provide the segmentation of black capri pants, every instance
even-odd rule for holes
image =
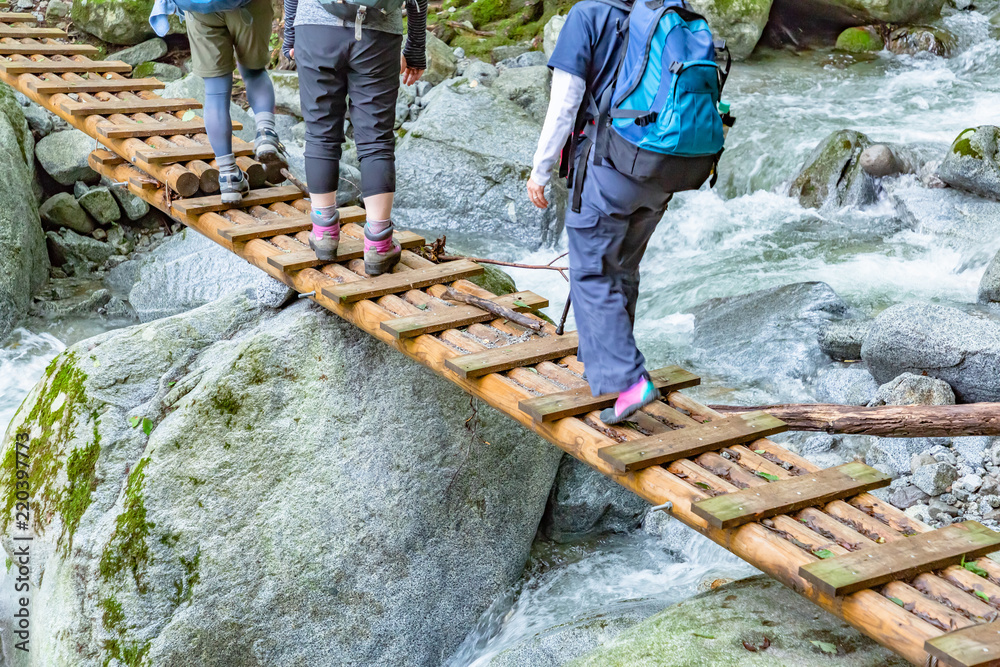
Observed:
[[[354,28],[319,25],[296,26],[295,55],[298,70],[302,113],[306,124],[305,169],[309,188],[312,193],[336,192],[339,182],[339,164],[345,139],[344,126],[349,97],[351,117],[360,165],[362,194],[365,198],[395,191],[395,106],[398,98],[402,36],[368,29],[362,31],[362,41],[356,41]]]

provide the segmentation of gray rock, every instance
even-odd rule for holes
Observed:
[[[43,169],[58,183],[65,186],[72,186],[77,180],[95,184],[99,179],[99,175],[91,169],[87,161],[90,153],[95,148],[95,140],[80,130],[70,129],[49,134],[39,141],[36,148],[36,156]]]
[[[35,181],[34,140],[24,116],[25,107],[20,106],[9,86],[0,85],[0,339],[6,337],[16,323],[29,309],[32,295],[42,288],[48,278],[49,264],[44,235],[32,186]]]
[[[299,90],[298,72],[292,71],[274,71],[269,72],[275,92],[276,108],[300,118],[302,114]]]
[[[890,147],[884,144],[877,144],[868,147],[862,153],[859,159],[859,163],[862,169],[871,176],[879,178],[898,174],[901,170],[901,166],[895,155]]]
[[[190,74],[180,79],[167,83],[161,95],[166,98],[195,98],[204,104],[205,96],[205,91],[203,78]],[[244,110],[234,103],[230,103],[230,112],[232,120],[242,123],[244,129],[234,132],[234,135],[247,142],[253,142],[256,132],[256,125],[252,114]]]
[[[166,42],[162,39],[158,37],[154,37],[128,48],[113,53],[108,56],[107,60],[120,60],[134,67],[146,62],[158,60],[167,54],[168,48]]]
[[[297,292],[283,283],[265,274],[261,273],[258,279],[254,285],[254,299],[259,306],[277,309],[285,305],[296,296]]]
[[[860,361],[862,346],[871,326],[871,320],[855,319],[845,319],[831,322],[820,331],[819,344],[822,351],[835,360],[842,361]]]
[[[937,496],[945,492],[959,476],[955,467],[947,463],[936,463],[918,468],[913,475],[912,482],[919,489],[930,496]]]
[[[906,485],[892,492],[889,497],[889,502],[895,506],[902,509],[906,509],[918,503],[924,502],[928,500],[929,496],[917,487],[910,485]]]
[[[841,319],[849,314],[848,306],[827,284],[815,282],[793,284],[742,295],[709,300],[695,307],[694,346],[700,350],[702,362],[723,375],[740,378],[741,384],[753,383],[779,394],[815,375],[820,367],[830,363],[818,344],[818,331],[834,319]]]
[[[751,54],[762,35],[768,20],[773,0],[747,0],[737,3],[724,3],[713,0],[690,0],[690,4],[693,9],[706,17],[715,37],[726,41],[735,59],[743,60]]]
[[[790,187],[789,195],[797,198],[804,207],[819,208],[828,203],[837,207],[870,205],[876,201],[877,193],[873,179],[861,167],[860,156],[872,143],[864,134],[851,130],[841,130],[831,134],[817,146]]]
[[[879,438],[865,455],[865,463],[882,471],[896,476],[911,473],[911,461],[914,455],[924,452],[929,448],[928,440],[923,438]]]
[[[623,533],[636,529],[641,523],[649,504],[640,498],[571,456],[567,455],[563,459],[552,490],[541,527],[543,534],[554,542],[566,543],[615,532]]]
[[[918,232],[932,234],[943,237],[955,237],[962,240],[979,241],[984,238],[1000,234],[1000,202],[986,199],[955,189],[930,189],[917,185],[894,189],[889,196],[897,214],[904,223]]]
[[[965,437],[955,438],[952,445],[955,451],[960,454],[969,465],[978,466],[983,463],[994,442],[1000,442],[1000,440],[984,436],[977,437]]]
[[[1000,253],[998,253],[989,264],[980,282],[978,290],[978,302],[983,304],[996,303],[1000,303]]]
[[[41,220],[48,226],[54,229],[67,228],[81,234],[91,234],[95,228],[93,220],[86,213],[75,198],[68,193],[58,193],[41,204],[38,210]]]
[[[457,67],[457,58],[450,47],[432,33],[428,32],[426,49],[427,57],[427,69],[421,79],[435,86],[455,75]]]
[[[868,406],[894,405],[898,406],[911,405],[955,405],[955,396],[953,390],[946,382],[931,377],[921,376],[910,373],[905,373],[881,386]]]
[[[915,473],[917,469],[925,465],[931,465],[935,463],[936,459],[928,453],[920,453],[922,454],[917,454],[912,457],[910,466],[911,472]]]
[[[546,57],[551,57],[561,32],[567,19],[566,15],[554,15],[546,24],[543,30],[543,51]]]
[[[551,89],[551,71],[548,67],[544,66],[522,67],[503,70],[492,84],[493,88],[503,94],[510,100],[516,103],[531,116],[538,119],[544,119],[548,108]]]
[[[417,97],[414,86],[409,86],[401,85],[398,94],[395,112],[395,129],[399,129],[403,123],[410,119],[411,108],[416,101]]]
[[[471,82],[475,81],[482,86],[491,86],[497,78],[499,73],[496,67],[488,63],[480,61],[472,61],[463,73],[463,77]]]
[[[135,646],[153,666],[189,664],[193,650],[204,667],[262,664],[343,664],[436,666],[456,648],[493,601],[519,580],[562,453],[484,404],[477,412],[479,440],[469,441],[469,397],[452,384],[309,302],[278,311],[259,309],[241,292],[190,313],[105,334],[74,346],[61,355],[27,399],[2,447],[7,453],[18,428],[39,441],[46,420],[64,419],[57,436],[47,440],[54,465],[46,476],[35,476],[40,492],[32,554],[47,566],[33,571],[33,665],[54,665],[65,655],[87,655],[90,662],[112,661],[116,645]],[[90,492],[68,512],[57,500],[82,484]],[[8,625],[1,630],[4,646],[13,639]],[[10,554],[12,524],[2,540]],[[133,429],[133,415],[150,421]],[[270,452],[279,436],[282,455]],[[370,382],[376,374],[393,382]]]
[[[816,398],[819,402],[846,405],[866,406],[871,402],[878,390],[879,385],[863,365],[857,364],[844,368],[833,368],[821,371],[818,376],[814,388]]]
[[[163,82],[172,82],[182,79],[186,73],[182,68],[166,63],[148,61],[141,64],[133,70],[132,76],[136,78],[155,78]]]
[[[107,187],[95,187],[78,197],[79,204],[95,219],[98,224],[106,225],[119,220],[121,216],[121,212],[115,199]]]
[[[876,380],[884,383],[906,372],[938,378],[950,384],[960,402],[992,402],[1000,400],[1000,321],[981,313],[967,313],[954,308],[935,305],[908,304],[891,307],[877,317],[863,348],[862,356]]]
[[[577,660],[567,663],[567,667],[592,667],[656,665],[660,667],[679,667],[735,665],[742,667],[774,667],[779,664],[788,667],[902,667],[909,663],[862,635],[839,619],[817,608],[811,603],[771,578],[758,576],[721,586],[670,608],[631,628],[600,648]],[[773,651],[750,652],[742,649],[742,641],[760,641],[765,635],[780,652],[780,657]],[[817,637],[838,647],[837,655],[826,655],[812,643]],[[738,659],[733,656],[734,646],[740,651]]]
[[[548,57],[543,51],[530,51],[521,55],[498,62],[496,66],[501,73],[506,69],[540,66],[546,66],[548,62]]]
[[[111,245],[96,240],[91,237],[78,234],[70,229],[63,229],[58,232],[47,232],[46,237],[50,258],[53,265],[68,268],[67,274],[79,276],[86,272],[92,271],[105,263],[115,252]]]
[[[990,125],[984,125],[974,129],[970,128],[962,132],[955,140],[938,170],[937,175],[945,183],[953,187],[981,196],[1000,201],[1000,167],[997,163],[1000,150],[1000,128]]]
[[[561,221],[566,202],[565,187],[557,182],[550,190],[552,206],[546,211],[535,208],[524,194],[541,125],[541,119],[533,118],[499,91],[483,86],[471,88],[466,80],[455,80],[433,89],[426,98],[428,104],[397,147],[397,189],[394,215],[402,227],[469,239],[475,244],[486,238],[507,240],[531,250],[557,241],[562,229]]]
[[[46,136],[54,130],[55,126],[53,114],[36,104],[33,103],[23,109],[24,116],[27,121],[29,129],[41,138]]]
[[[45,13],[45,20],[49,23],[56,23],[69,16],[72,5],[72,3],[65,0],[49,0]]]
[[[929,53],[943,57],[949,57],[957,45],[957,37],[947,30],[942,28],[926,26],[903,26],[892,30],[888,45],[889,50],[897,54],[916,55],[920,53]]]
[[[155,0],[73,0],[70,14],[74,27],[89,33],[110,44],[129,45],[136,45],[155,36],[148,20]],[[185,32],[185,28],[175,16],[171,21],[171,33]]]
[[[927,524],[931,524],[933,520],[929,513],[929,509],[928,505],[922,503],[918,503],[904,510],[904,513],[910,518]]]
[[[502,45],[494,48],[491,52],[491,59],[493,63],[498,65],[502,61],[514,59],[530,51],[531,47],[530,43],[521,43],[523,44]]]
[[[983,486],[983,479],[981,476],[974,474],[967,474],[959,478],[956,482],[957,485],[970,492],[976,492]]]
[[[945,503],[936,498],[934,498],[928,501],[928,512],[931,518],[939,520],[943,519],[945,516],[950,517],[957,517],[962,513],[958,508]]]
[[[101,184],[107,188],[118,202],[126,218],[131,221],[137,221],[149,214],[150,208],[147,202],[130,192],[127,188],[112,186],[110,180],[102,177]]]

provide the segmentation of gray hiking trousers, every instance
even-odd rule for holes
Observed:
[[[580,340],[578,358],[585,366],[588,381],[594,395],[623,391],[639,381],[646,372],[644,357],[637,347],[633,333],[640,282],[639,266],[651,237],[666,210],[671,197],[660,182],[635,180],[606,165],[596,166],[591,162],[587,167],[580,212],[567,212],[566,223],[570,258],[571,296]]]
[[[403,36],[372,30],[362,30],[362,41],[356,41],[353,28],[324,25],[301,25],[296,28],[295,55],[299,77],[301,109],[306,124],[305,169],[309,190],[314,193],[336,192],[339,182],[339,163],[345,138],[344,127],[349,97],[350,113],[360,166],[362,197],[368,197],[395,191],[395,110],[400,84],[400,57]]]

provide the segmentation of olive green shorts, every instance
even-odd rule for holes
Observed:
[[[272,30],[273,8],[270,0],[253,0],[241,9],[207,14],[186,12],[187,33],[192,53],[193,72],[200,77],[216,77],[232,73],[237,60],[244,68],[257,70],[266,68],[270,60],[269,42]]]

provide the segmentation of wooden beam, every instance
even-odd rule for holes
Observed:
[[[963,559],[973,559],[1000,549],[1000,535],[974,520],[950,525],[937,530],[835,558],[818,561],[802,566],[800,576],[828,595],[841,596],[897,580],[907,580],[921,573],[940,569],[959,562]]]
[[[65,61],[25,62],[26,61],[8,62],[0,61],[0,70],[9,75],[78,72],[112,72],[127,73],[131,72],[131,66],[123,62],[117,61],[89,61],[85,62]],[[8,37],[6,33],[0,32],[0,37]]]
[[[89,157],[89,161],[94,161],[103,166],[112,166],[124,163],[125,159],[113,152],[103,149],[99,149],[91,152]]]
[[[766,485],[744,489],[740,491],[702,500],[694,504],[692,511],[713,526],[726,529],[738,527],[744,524],[849,497],[889,485],[893,477],[859,462],[852,462],[840,466],[805,475],[774,481]]]
[[[431,312],[381,322],[382,330],[390,333],[397,339],[410,338],[429,333],[434,333],[450,329],[464,327],[475,323],[486,322],[496,319],[496,315],[473,306],[461,305],[439,312]],[[504,307],[520,312],[525,312],[537,308],[548,307],[548,300],[529,291],[497,297],[491,300]],[[517,302],[525,304],[521,306]]]
[[[39,94],[51,95],[58,93],[80,93],[113,92],[151,90],[163,88],[164,84],[155,78],[131,79],[106,79],[97,78],[80,82],[58,81],[32,81],[27,84],[28,88]]]
[[[338,249],[337,258],[331,262],[318,259],[311,249],[272,256],[268,258],[268,263],[285,272],[292,272],[334,263],[339,263],[362,258],[364,254],[364,244],[363,239],[356,239],[342,236]],[[406,231],[399,231],[394,233],[393,238],[405,249],[419,247],[425,245],[425,239],[417,234]],[[268,236],[275,236],[278,234],[271,234]]]
[[[310,217],[304,215],[300,217],[289,217],[254,225],[248,224],[237,225],[219,230],[219,235],[232,243],[243,243],[254,239],[271,237],[281,235],[291,235],[312,229],[312,223]],[[354,206],[340,209],[341,224],[365,222],[366,218],[366,211],[359,207]]]
[[[248,208],[255,205],[265,206],[273,203],[291,201],[302,198],[302,192],[296,186],[276,186],[250,191],[239,204],[226,204],[222,202],[220,195],[181,199],[173,201],[171,207],[180,214],[193,216],[235,208]]]
[[[0,42],[0,55],[91,55],[101,52],[97,47],[86,44],[29,44]]]
[[[451,282],[480,275],[484,270],[481,266],[469,261],[465,260],[434,265],[426,268],[387,274],[361,281],[340,284],[324,288],[322,293],[326,298],[346,304],[425,287],[436,284]]]
[[[186,121],[151,123],[134,123],[126,125],[116,125],[109,122],[98,125],[96,130],[101,136],[111,139],[144,138],[154,136],[164,136],[197,134],[206,132],[204,119],[199,118],[191,121]],[[244,128],[241,123],[233,120],[233,131]]]
[[[925,647],[928,653],[939,660],[941,664],[953,667],[1000,667],[1000,621],[975,625],[945,634],[927,641]]]
[[[179,146],[175,148],[165,148],[157,149],[151,147],[149,151],[139,150],[135,156],[138,161],[150,164],[166,164],[184,162],[195,160],[212,160],[216,157],[210,145]],[[254,155],[254,145],[242,142],[233,142],[233,154],[238,157]]]
[[[601,450],[600,457],[614,467],[619,473],[632,472],[645,468],[699,455],[706,452],[771,436],[787,430],[787,425],[769,414],[758,412],[718,420],[697,427],[693,426],[615,445]]]
[[[593,396],[588,385],[566,391],[542,396],[521,402],[519,408],[534,420],[545,422],[588,413],[595,410],[600,410],[614,405],[618,393]],[[654,386],[664,391],[674,391],[699,385],[701,379],[676,365],[650,372]]]
[[[530,365],[575,354],[578,346],[578,332],[571,332],[562,336],[550,335],[544,338],[534,338],[527,342],[492,349],[447,360],[445,365],[461,377],[469,379]]]
[[[34,14],[17,12],[2,12],[0,15],[0,22],[5,23],[26,22],[37,23],[39,20]]]
[[[172,99],[160,98],[149,100],[134,100],[126,101],[122,100],[103,102],[66,103],[59,106],[67,113],[74,116],[170,112],[199,109],[203,106],[197,99]]]
[[[10,26],[0,24],[0,39],[5,38],[21,39],[28,38],[63,38],[67,37],[67,33],[61,29],[32,27]]]

